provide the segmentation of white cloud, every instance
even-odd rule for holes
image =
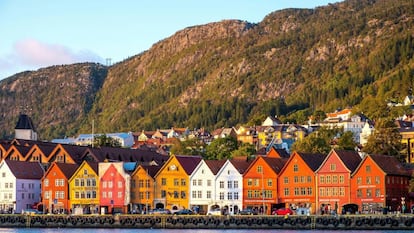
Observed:
[[[54,65],[71,64],[81,62],[98,62],[103,63],[104,59],[92,51],[86,50],[75,52],[63,45],[46,43],[35,39],[25,39],[16,42],[14,45],[11,53],[0,58],[0,79],[11,75],[15,73],[27,70],[33,70]]]

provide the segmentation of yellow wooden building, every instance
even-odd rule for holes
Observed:
[[[98,163],[94,162],[87,161],[83,161],[82,163],[69,180],[69,184],[71,209],[72,214],[95,214],[99,213],[99,182]]]
[[[154,200],[155,208],[162,208],[169,209],[173,211],[185,208],[189,208],[189,178],[192,173],[198,164],[202,160],[201,156],[196,156],[172,155],[167,161],[161,168],[155,176],[155,195]]]

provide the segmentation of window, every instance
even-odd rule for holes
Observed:
[[[192,191],[192,197],[194,200],[197,196],[197,192],[196,191]]]
[[[333,175],[332,178],[332,182],[333,184],[337,184],[338,182],[338,176],[337,175]]]
[[[220,200],[224,200],[224,192],[220,192],[219,194],[219,198]]]
[[[118,192],[117,196],[118,198],[122,198],[122,192]]]
[[[298,165],[296,164],[293,165],[293,170],[294,172],[298,172]]]
[[[233,198],[232,193],[233,192],[228,192],[227,195],[228,193],[227,198],[227,200],[232,200],[232,196]]]
[[[366,167],[366,173],[370,173],[371,171],[371,166],[370,165],[366,165],[365,169]]]
[[[194,179],[192,182],[193,186],[197,186],[197,180]]]
[[[368,176],[366,178],[366,184],[371,184],[372,182],[371,183],[371,178],[372,177]]]
[[[165,198],[166,196],[166,190],[161,190],[161,198]]]
[[[206,195],[207,199],[211,199],[211,191],[210,190],[206,192]]]
[[[201,199],[202,197],[202,191],[197,191],[197,198]]]
[[[166,178],[162,178],[161,181],[161,185],[163,185],[163,186],[167,184],[167,179]]]
[[[78,185],[79,187],[79,179],[75,179],[74,185],[77,187]]]
[[[330,164],[330,171],[336,171],[336,164]]]
[[[290,195],[289,188],[284,188],[284,194],[285,196],[289,196]]]
[[[381,192],[380,189],[376,189],[375,192],[375,197],[380,197],[381,196]]]
[[[313,191],[312,192],[312,187],[308,187],[307,190],[307,195],[310,196],[312,195]]]
[[[122,181],[118,181],[118,188],[122,188],[123,184],[122,185]]]
[[[253,196],[253,191],[252,190],[248,190],[247,196],[250,200]]]
[[[339,183],[343,184],[344,182],[344,175],[339,175]]]
[[[236,189],[238,188],[238,181],[233,181],[233,188]]]
[[[366,192],[366,196],[368,197],[372,197],[372,190],[371,189],[367,189]]]
[[[177,199],[179,198],[179,192],[178,191],[174,191],[174,198]]]
[[[331,175],[327,175],[326,178],[326,183],[329,184],[331,183]]]
[[[339,190],[339,196],[344,197],[345,195],[345,188],[344,187],[340,187]]]
[[[80,186],[83,187],[85,186],[85,180],[84,179],[80,179]]]
[[[298,176],[294,176],[294,183],[298,183],[299,181],[299,180]]]
[[[320,196],[325,196],[326,195],[325,192],[325,188],[319,188],[319,192]]]
[[[198,181],[198,186],[202,186],[203,181],[202,183],[202,181],[204,180],[200,179]]]
[[[325,183],[325,176],[321,175],[320,178],[320,183],[323,184]]]
[[[284,177],[283,180],[284,184],[288,184],[289,182],[289,177]]]
[[[357,197],[361,198],[362,196],[362,190],[361,189],[357,189]]]
[[[273,180],[272,179],[268,179],[267,181],[267,185],[268,187],[272,187],[273,185]]]
[[[224,189],[224,181],[220,181],[219,184],[219,188]]]
[[[185,191],[181,191],[181,199],[186,199],[186,192]]]
[[[228,184],[227,187],[229,189],[233,188],[232,187],[232,181],[227,181]]]
[[[178,178],[174,178],[174,186],[179,186],[179,179]]]
[[[305,187],[301,187],[300,190],[300,194],[302,195],[306,195],[306,188]]]
[[[88,173],[87,169],[84,169],[83,172],[84,175],[87,175]]]
[[[381,177],[377,176],[375,178],[375,184],[380,184],[380,178]]]
[[[257,166],[257,173],[263,174],[261,173],[263,173],[263,167],[261,166]]]
[[[207,180],[207,185],[209,188],[212,184],[212,181],[211,180]]]
[[[234,200],[239,200],[239,193],[238,192],[234,192]]]
[[[181,179],[181,186],[186,186],[186,179]]]
[[[255,187],[259,186],[259,179],[254,179],[254,186],[257,186]]]
[[[307,183],[311,183],[312,181],[312,177],[311,176],[307,176]]]
[[[108,188],[113,188],[113,182],[112,181],[108,181]]]
[[[294,189],[294,196],[299,196],[299,192],[300,194],[299,190],[299,189],[300,188],[296,187]]]

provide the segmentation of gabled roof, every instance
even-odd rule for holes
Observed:
[[[238,171],[242,176],[247,170],[252,162],[250,159],[249,161],[242,159],[232,159],[228,161],[233,164],[233,165]]]
[[[204,161],[214,175],[218,175],[217,174],[220,170],[226,161],[227,160],[204,160]]]
[[[18,179],[33,179],[40,180],[43,176],[44,172],[40,164],[36,162],[17,161],[11,160],[4,160],[4,161],[10,169],[14,176]]]
[[[381,155],[367,155],[372,158],[375,163],[388,175],[407,176],[411,176],[411,174],[405,169],[401,163],[397,158],[393,156]]]
[[[353,173],[359,165],[362,160],[358,152],[350,150],[349,151],[343,150],[334,150],[330,152],[336,152],[336,153],[339,157],[343,163],[350,171],[350,173]]]
[[[282,169],[288,160],[287,158],[275,158],[263,157],[263,158],[265,161],[276,174],[279,174]]]
[[[59,163],[54,163],[50,168],[49,170],[54,167],[52,166],[55,165],[63,174],[67,179],[70,179],[75,172],[79,166],[80,165],[75,164]]]
[[[326,154],[314,153],[310,153],[294,152],[299,156],[300,156],[303,160],[308,166],[312,171],[316,171],[320,166],[326,158],[327,156]]]
[[[35,131],[35,128],[33,123],[31,119],[28,115],[24,114],[20,114],[19,117],[18,121],[16,125],[15,129],[29,129]]]
[[[139,165],[143,168],[141,169],[145,169],[147,171],[148,175],[152,177],[153,178],[155,178],[155,176],[161,168],[163,166],[157,166],[143,165]]]
[[[197,156],[181,155],[175,155],[176,158],[183,168],[187,174],[187,175],[191,175],[194,170],[200,162],[201,162],[202,158],[201,156]]]

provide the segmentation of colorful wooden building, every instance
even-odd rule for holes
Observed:
[[[42,179],[42,203],[44,207],[46,213],[70,213],[71,204],[70,203],[69,180],[77,169],[79,165],[75,164],[61,163],[54,162],[49,168],[46,172]]]
[[[278,202],[278,179],[279,173],[287,161],[287,158],[275,158],[258,156],[250,165],[243,176],[243,206],[260,214],[271,214],[272,210],[275,209]]]
[[[99,184],[98,163],[94,162],[83,161],[73,175],[69,180],[70,199],[72,212],[74,214],[95,214],[99,213]]]
[[[101,162],[98,167],[99,173],[99,188],[100,186],[99,194],[100,200],[99,204],[101,208],[101,214],[106,213],[127,213],[130,202],[130,175],[125,171],[124,166],[124,162]]]
[[[406,201],[408,201],[408,195],[409,183],[411,176],[409,173],[396,158],[397,157],[382,155],[366,155],[358,167],[352,175],[351,184],[351,191],[352,203],[358,204],[360,212],[367,213],[379,212],[386,211],[401,211],[410,207]]]
[[[316,202],[317,192],[316,185],[315,172],[320,166],[326,157],[326,155],[318,153],[311,153],[293,152],[289,159],[279,174],[279,183],[278,187],[279,203],[284,203],[284,206],[295,210],[300,207],[308,209],[310,213],[314,214],[317,206]]]
[[[139,165],[131,175],[131,204],[130,213],[148,213],[148,211],[154,208],[155,180],[155,176],[157,172],[162,168],[160,166]]]
[[[318,188],[317,199],[318,213],[332,213],[333,211],[342,212],[342,207],[343,205],[352,203],[351,196],[351,175],[356,169],[362,160],[357,151],[331,150],[316,172],[317,180],[317,190]]]
[[[173,211],[185,208],[189,208],[189,178],[195,169],[202,159],[200,156],[172,155],[162,167],[158,172],[155,177],[156,182],[154,203],[156,208],[164,208],[169,209]]]

